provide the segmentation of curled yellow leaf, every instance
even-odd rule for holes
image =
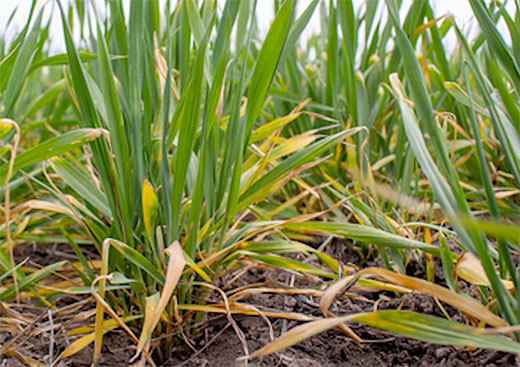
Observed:
[[[490,287],[490,283],[485,273],[485,271],[480,260],[471,253],[467,252],[458,261],[455,269],[456,273],[459,277],[472,284],[486,286]],[[513,291],[514,285],[511,281],[502,279],[504,285],[509,291]]]

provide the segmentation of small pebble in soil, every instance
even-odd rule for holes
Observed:
[[[441,359],[448,356],[450,354],[451,350],[450,348],[446,347],[440,347],[442,348],[438,348],[435,352],[436,358]]]

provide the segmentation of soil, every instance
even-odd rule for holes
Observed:
[[[311,338],[295,346],[285,349],[280,353],[249,362],[249,367],[272,366],[295,367],[345,367],[378,366],[382,367],[399,366],[419,366],[423,367],[436,366],[456,367],[479,366],[516,366],[514,356],[505,353],[481,350],[473,351],[458,350],[452,347],[435,345],[395,336],[361,325],[352,327],[366,341],[362,346],[358,346],[349,341],[344,334],[334,331],[329,331]],[[184,360],[178,357],[172,359],[164,366],[172,366],[195,367],[246,366],[236,360],[244,354],[239,340],[232,328],[227,328],[204,352],[197,356]],[[240,327],[245,332],[250,352],[256,350],[269,342],[269,334],[264,322],[260,318],[242,317],[236,320]],[[282,322],[272,323],[278,337]],[[214,326],[213,333],[217,333],[225,324]]]
[[[463,367],[480,366],[494,367],[505,366],[520,366],[520,362],[511,354],[487,350],[470,350],[426,343],[398,336],[356,323],[348,325],[363,339],[362,345],[355,345],[346,335],[334,330],[325,332],[275,354],[247,362],[248,367],[295,367],[418,366],[427,367],[432,366]],[[53,320],[55,324],[61,323],[52,336],[46,329],[50,321],[44,308],[29,304],[7,305],[0,312],[0,317],[9,317],[9,313],[19,312],[29,323],[21,326],[23,332],[7,328],[0,320],[0,343],[4,346],[11,344],[18,346],[16,351],[26,357],[31,357],[43,363],[42,366],[49,365],[72,342],[74,337],[63,337],[63,333],[82,325],[92,324],[93,319],[92,310],[95,304],[89,298],[67,296],[54,301],[59,310],[69,310]],[[195,335],[190,341],[198,352],[191,351],[184,343],[173,350],[170,359],[161,366],[198,367],[230,367],[247,366],[240,358],[245,355],[244,346],[225,316],[206,315],[206,321],[192,334],[187,330],[188,335]],[[361,288],[353,288],[345,295],[337,298],[330,309],[337,315],[380,309],[397,309],[410,310],[443,317],[446,311],[454,321],[463,321],[462,315],[448,305],[442,305],[443,309],[431,297],[416,293],[399,297],[389,292],[371,292]],[[255,283],[266,283],[272,286],[286,287],[290,284],[300,288],[320,286],[318,279],[305,279],[296,275],[260,266],[251,268],[245,272],[230,273],[216,285],[227,291]],[[249,316],[233,316],[235,323],[244,334],[249,354],[270,342],[272,336],[277,337],[300,323],[295,321],[271,319],[271,330],[262,318]],[[262,310],[270,309],[321,316],[318,307],[319,299],[301,295],[259,294],[246,296],[239,302],[252,305]],[[117,330],[106,334],[101,358],[96,365],[100,367],[119,367],[130,365],[129,361],[135,352],[135,345],[123,331]],[[380,265],[380,259],[365,259],[360,252],[339,242],[333,242],[327,252],[346,264],[354,264],[360,267]],[[75,355],[55,364],[56,367],[73,366],[84,367],[92,365],[92,344]],[[52,250],[24,251],[33,263],[43,264],[56,261],[56,247]],[[17,367],[25,365],[15,358],[3,356],[0,360],[0,367]],[[436,263],[435,276],[442,283],[442,271]],[[420,273],[420,266],[410,266],[411,273]],[[37,324],[30,326],[29,321],[41,318]],[[52,356],[48,345],[53,340]],[[221,302],[216,293],[213,300]],[[85,318],[77,317],[84,312]]]

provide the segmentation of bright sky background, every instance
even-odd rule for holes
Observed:
[[[457,23],[463,30],[468,31],[474,22],[471,8],[467,0],[433,0],[432,3],[437,16],[448,14],[453,14]],[[14,8],[19,6],[12,25],[8,28],[12,31],[16,29],[20,29],[25,23],[32,0],[0,0],[0,34],[4,34],[7,21]],[[53,4],[55,0],[39,0],[39,6],[46,4],[46,11],[49,15],[53,10],[53,18],[51,26],[51,39],[55,41],[53,50],[63,52],[63,38],[61,28],[61,22],[59,18],[57,9]],[[266,31],[273,18],[273,0],[258,0],[257,11],[259,21],[260,29]],[[318,9],[316,11],[313,18],[305,31],[303,36],[319,31]],[[310,0],[299,0],[299,6],[298,13],[301,13],[309,3]],[[355,8],[357,8],[366,2],[372,0],[354,0]],[[514,3],[510,0],[508,9],[512,12],[514,11]],[[105,4],[105,0],[89,0],[101,5]],[[124,5],[128,5],[131,0],[123,0]],[[405,4],[409,4],[414,0],[404,0]],[[223,6],[224,0],[218,0],[219,4]],[[65,2],[68,0],[61,0]]]

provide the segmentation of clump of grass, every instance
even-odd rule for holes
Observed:
[[[105,32],[98,18],[95,48],[97,52],[96,64],[92,74],[82,65],[64,16],[64,28],[70,72],[69,78],[77,113],[84,127],[107,129],[109,140],[92,143],[92,163],[97,177],[89,179],[76,160],[59,158],[50,162],[52,167],[88,205],[89,196],[106,205],[104,214],[99,207],[92,207],[87,216],[77,213],[76,218],[102,253],[101,275],[90,281],[98,286],[95,359],[100,353],[104,312],[115,315],[114,309],[140,308],[145,320],[137,349],[146,357],[153,332],[172,334],[172,321],[184,316],[178,311],[206,292],[206,286],[192,285],[196,277],[209,282],[234,263],[238,255],[244,256],[249,246],[246,240],[274,229],[266,220],[244,226],[236,219],[250,206],[261,202],[289,181],[324,152],[355,131],[343,131],[320,140],[317,134],[309,135],[303,143],[287,139],[275,140],[275,133],[301,113],[299,108],[288,115],[263,126],[257,122],[273,76],[291,45],[285,40],[297,38],[308,18],[297,21],[298,27],[291,27],[296,2],[288,1],[281,6],[260,48],[252,42],[254,26],[254,4],[229,2],[221,14],[217,14],[215,4],[205,2],[199,10],[194,2],[183,2],[181,6],[167,11],[166,26],[161,30],[158,3],[131,2],[128,27],[120,3],[111,2],[107,20],[115,24]],[[108,270],[130,277],[128,285],[136,297],[133,301],[120,297],[113,304],[103,303],[106,279],[111,280]],[[236,22],[237,29],[248,31],[236,37],[235,52],[231,52],[229,32]],[[118,54],[127,49],[128,57],[111,63],[111,54]],[[179,275],[186,262],[189,269],[184,275]],[[175,301],[169,302],[176,287]],[[164,346],[171,342],[167,337]]]
[[[60,262],[30,275],[15,266],[13,246],[27,241],[68,242],[79,259],[73,268],[83,287],[63,286],[62,291],[90,294],[96,299],[95,331],[63,352],[60,359],[71,355],[95,340],[94,359],[98,358],[109,321],[126,330],[136,342],[141,363],[167,360],[171,344],[187,338],[184,329],[200,319],[200,312],[224,312],[234,326],[231,313],[246,313],[246,306],[228,301],[226,293],[215,288],[215,280],[240,265],[243,259],[332,280],[319,305],[325,319],[302,325],[250,356],[264,355],[336,326],[357,342],[361,340],[344,323],[356,321],[426,341],[516,351],[520,305],[518,297],[518,204],[520,176],[518,109],[520,78],[518,16],[510,16],[505,7],[476,0],[470,2],[481,31],[475,40],[468,40],[451,17],[436,18],[429,1],[414,2],[401,23],[399,3],[370,1],[357,10],[351,1],[310,2],[301,14],[296,14],[296,1],[275,2],[275,18],[263,40],[256,30],[255,2],[229,0],[220,10],[215,2],[132,1],[126,14],[121,1],[108,1],[104,9],[79,1],[65,9],[58,1],[67,53],[49,57],[46,47],[49,40],[40,12],[9,45],[0,42],[0,113],[5,144],[0,152],[0,181],[4,198],[3,223],[5,243],[0,250],[1,277],[13,279],[0,298],[7,301],[28,289],[46,303],[48,297],[39,294],[36,285],[66,263]],[[462,311],[469,318],[499,329],[509,337],[486,335],[474,327],[404,311],[386,311],[337,317],[329,311],[333,298],[355,282],[386,290],[389,282],[395,291],[406,289],[426,293]],[[317,250],[303,243],[316,234],[353,240],[367,253],[377,249],[387,269],[369,268],[356,272],[323,253],[327,241]],[[301,50],[297,42],[314,12],[319,12],[322,28]],[[457,288],[457,276],[479,286],[480,300],[470,299]],[[293,251],[311,254],[321,262],[320,267],[279,256]],[[448,288],[433,284],[433,257],[440,257]],[[95,266],[83,255],[80,245],[95,245],[101,259]],[[412,260],[422,265],[426,280],[406,276],[406,268]],[[458,47],[448,55],[443,42],[449,32],[455,32]],[[200,303],[211,290],[222,296],[220,305]],[[506,24],[512,43],[506,43],[496,24],[501,20]],[[460,248],[460,257],[447,245],[448,236]],[[284,312],[270,316],[303,319]],[[139,336],[131,330],[137,321],[141,327]],[[73,28],[79,29],[80,40],[73,40]]]

